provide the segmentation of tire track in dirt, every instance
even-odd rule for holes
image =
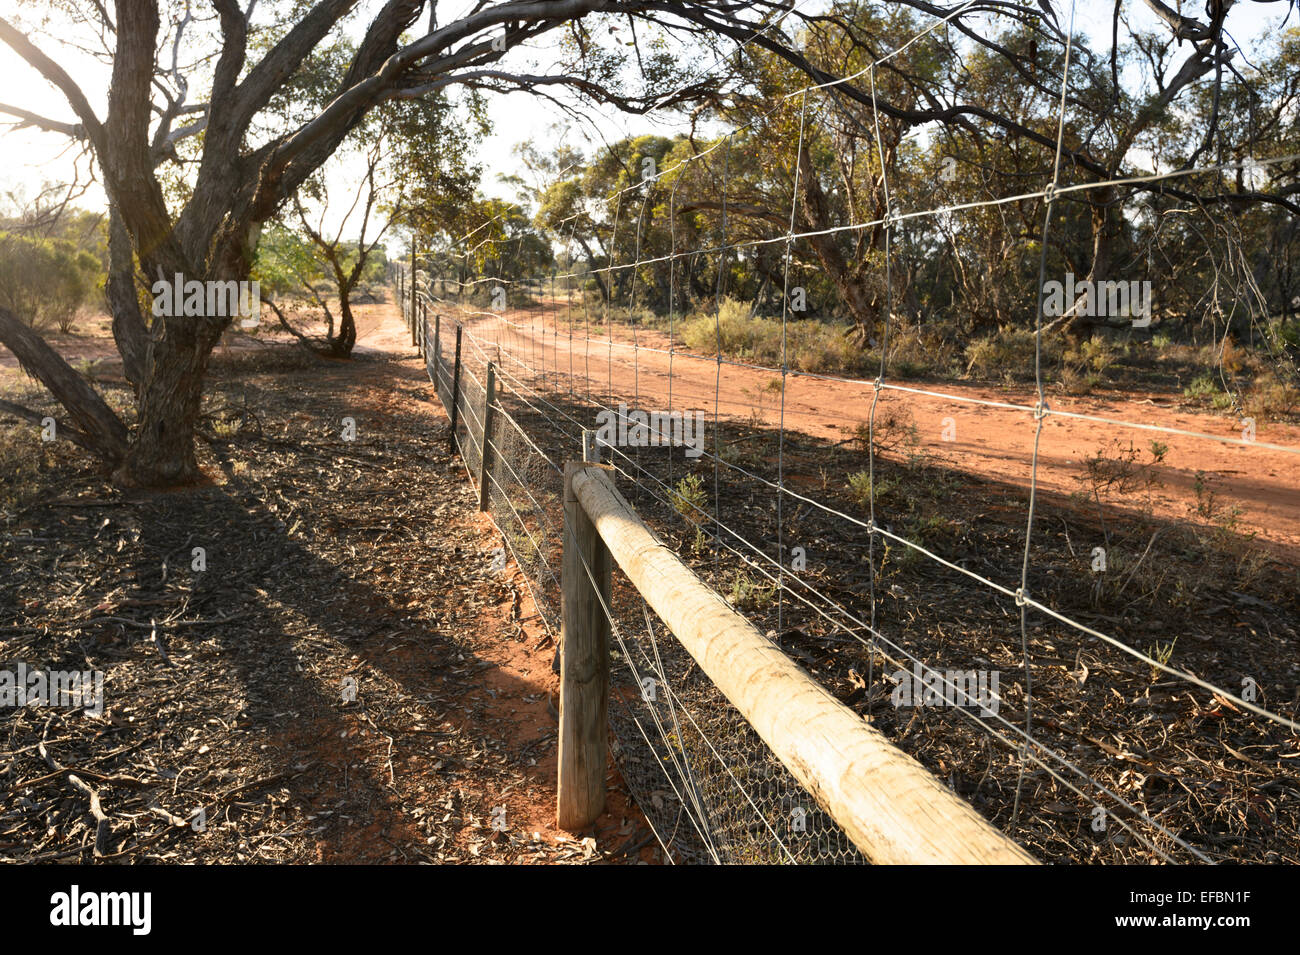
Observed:
[[[1216,514],[1240,507],[1238,530],[1253,532],[1281,558],[1300,565],[1300,454],[1050,415],[1046,416],[1039,448],[1038,485],[1040,493],[1065,497],[1090,490],[1085,461],[1099,453],[1114,459],[1131,445],[1148,462],[1153,440],[1168,446],[1161,462],[1149,469],[1159,484],[1132,509],[1149,506],[1158,518],[1207,522],[1196,512],[1213,491]],[[575,389],[602,400],[611,389],[644,410],[698,409],[711,421],[716,393],[720,416],[775,430],[780,422],[780,374],[718,363],[712,356],[692,355],[680,346],[669,356],[669,337],[659,330],[613,325],[613,345],[597,331],[585,342],[581,326],[574,328],[572,348],[560,305],[506,311],[510,328],[482,312],[469,313],[466,324],[483,340],[493,342],[539,371],[531,384],[565,387],[572,367]],[[952,381],[906,382],[903,387],[950,394],[948,398],[882,389],[876,413],[877,428],[892,421],[892,431],[915,429],[915,444],[909,449],[953,470],[1022,487],[1028,500],[1035,427],[1033,411],[973,405],[971,399],[1034,406],[1037,397],[1031,386],[993,387]],[[874,383],[834,381],[791,375],[786,384],[785,428],[834,443],[852,440],[869,419]],[[1139,389],[1078,398],[1048,392],[1050,409],[1233,438],[1242,436],[1238,420],[1179,408],[1173,393]],[[1300,426],[1265,421],[1257,427],[1256,440],[1300,450]]]

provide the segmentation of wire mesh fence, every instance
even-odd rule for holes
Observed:
[[[631,446],[608,449],[629,495],[650,524],[667,535],[707,581],[769,633],[770,637],[882,730],[897,736],[996,824],[1062,860],[1080,858],[1080,839],[1062,840],[1059,822],[1016,808],[1023,779],[1033,804],[1064,805],[1053,793],[1067,792],[1115,819],[1101,859],[1126,860],[1136,848],[1167,859],[1205,856],[1160,819],[1176,802],[1132,797],[1124,767],[1086,762],[1044,732],[1068,734],[1050,712],[1029,731],[1011,711],[896,709],[889,696],[906,679],[954,684],[966,671],[941,668],[944,661],[989,652],[988,664],[1014,670],[1018,659],[1002,640],[987,649],[926,644],[923,628],[943,629],[942,619],[885,638],[874,608],[914,606],[907,617],[935,617],[936,594],[945,594],[992,633],[1006,613],[999,598],[1016,598],[1014,588],[944,556],[935,543],[891,522],[893,481],[923,476],[936,500],[960,492],[950,473],[923,462],[904,408],[891,407],[890,392],[856,380],[881,407],[874,431],[861,444],[874,451],[875,483],[860,503],[880,508],[857,517],[855,503],[825,486],[826,472],[851,473],[857,452],[832,449],[770,421],[781,405],[775,388],[751,393],[748,422],[713,403],[711,436],[694,458],[677,448]],[[618,590],[613,722],[620,767],[668,851],[682,861],[857,861],[858,854],[663,631],[642,603]],[[462,317],[462,391],[456,417],[471,474],[479,467],[478,442],[469,433],[482,422],[484,368],[492,360],[497,368],[499,416],[490,445],[504,454],[492,467],[493,513],[546,618],[557,627],[562,461],[580,457],[582,432],[644,403],[638,356],[656,349],[621,340],[596,339],[564,315],[565,303],[552,296],[550,304],[503,314],[434,298],[427,305]],[[790,573],[772,552],[790,554],[784,541],[830,545],[820,580]],[[443,403],[452,404],[453,330],[426,334]],[[685,403],[709,403],[698,374],[685,370],[668,381]],[[931,562],[972,582],[965,591],[926,573]],[[1020,708],[1027,688],[1003,685],[999,703]],[[797,398],[802,376],[789,375],[779,392]],[[633,363],[614,375],[612,355],[626,349]],[[1126,695],[1143,693],[1142,681],[1112,682]],[[1051,566],[1029,577],[1037,589],[1051,582]],[[822,473],[820,494],[805,488],[808,473]],[[1017,535],[1013,523],[997,532],[1014,549]],[[695,362],[700,356],[669,353],[671,360]],[[771,509],[774,494],[788,506]]]
[[[614,757],[624,779],[669,859],[676,862],[717,863],[862,862],[859,851],[779,762],[744,719],[702,673],[622,575],[616,577],[612,613],[610,713]],[[457,446],[468,474],[476,481],[487,478],[489,513],[502,534],[501,557],[508,553],[521,571],[541,622],[558,640],[561,596],[559,574],[562,540],[563,461],[582,458],[582,417],[590,418],[598,409],[567,393],[542,397],[507,350],[461,326],[461,367],[457,386],[454,352],[455,329],[427,316],[419,305],[427,370],[450,417],[455,400]],[[496,369],[491,427],[485,438],[488,362]],[[482,471],[483,447],[489,448],[489,468]]]
[[[1251,543],[1300,511],[1295,493],[1246,529],[1239,518],[1270,483],[1250,478],[1233,504],[1200,468],[1206,449],[1240,451],[1256,470],[1289,473],[1300,446],[1240,429],[1071,402],[1088,363],[1108,349],[1110,328],[1076,354],[1058,347],[1048,332],[1102,292],[1051,304],[1048,257],[1071,216],[1119,188],[1148,201],[1179,190],[1216,191],[1247,170],[1242,159],[1106,177],[1071,167],[1067,132],[1072,70],[1078,72],[1072,8],[1041,109],[1043,162],[995,190],[985,180],[935,175],[875,101],[909,55],[926,53],[972,5],[966,2],[837,81],[804,86],[765,102],[743,123],[608,195],[602,221],[581,210],[551,230],[563,251],[548,275],[505,273],[518,242],[469,234],[438,253],[459,267],[456,281],[426,280],[427,307],[462,321],[471,363],[496,362],[516,473],[499,474],[515,554],[554,619],[561,464],[580,455],[581,432],[652,407],[704,411],[708,436],[695,451],[619,439],[610,459],[638,511],[705,580],[828,688],[1044,861],[1253,861],[1300,858],[1300,788],[1288,768],[1296,743],[1294,569]],[[618,692],[612,712],[622,767],[660,837],[685,860],[849,860],[854,852],[754,738],[635,596],[618,589],[615,602]],[[918,271],[938,280],[956,315],[992,310],[1033,320],[1005,335],[967,342],[953,324],[909,325]],[[1209,291],[1216,317],[1243,314],[1282,378],[1300,382],[1293,356],[1276,341],[1253,278],[1225,291],[1216,269]],[[842,188],[859,192],[843,221],[826,216],[810,157],[826,134],[857,144]],[[907,366],[930,352],[1003,376],[1003,394],[920,380]],[[981,276],[962,250],[1010,223],[1030,251]],[[856,301],[858,341],[831,341],[823,323],[803,317],[805,300]],[[1233,620],[1188,636],[1176,623],[1194,613],[1212,618],[1232,606]],[[1001,422],[985,446],[955,436],[982,415]],[[580,217],[603,254],[578,256],[571,242]],[[1291,152],[1248,163],[1267,175],[1297,161]],[[1148,270],[1164,227],[1155,215],[1144,238]],[[1075,427],[1106,436],[1100,448],[1073,439]],[[1147,208],[1131,203],[1135,229],[1146,230]],[[730,287],[741,264],[752,274],[745,289]],[[760,216],[739,211],[766,191]],[[753,187],[757,159],[770,174]]]

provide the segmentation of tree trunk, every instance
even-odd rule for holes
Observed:
[[[574,237],[586,255],[589,269],[589,275],[596,283],[601,294],[602,301],[608,301],[610,296],[609,289],[602,272],[596,272],[595,257],[591,248],[587,241],[581,236]]]
[[[194,437],[201,404],[204,380],[211,352],[229,321],[220,318],[178,316],[158,319],[163,323],[162,334],[151,341],[147,353],[145,379],[140,391],[138,427],[117,476],[126,483],[142,486],[169,486],[195,483],[201,476],[196,457]]]
[[[1115,190],[1111,188],[1098,189],[1090,198],[1090,222],[1092,242],[1092,266],[1087,279],[1095,290],[1098,282],[1107,280],[1112,267],[1113,254],[1118,228],[1115,218]],[[1065,323],[1061,331],[1071,342],[1077,344],[1080,338],[1092,338],[1098,325],[1103,323],[1094,316],[1079,314],[1085,310],[1079,309]],[[1067,302],[1064,307],[1069,308],[1074,302]],[[1097,297],[1094,291],[1093,300],[1095,306]]]
[[[110,206],[109,231],[110,269],[106,285],[106,296],[112,320],[112,329],[115,341],[123,360],[123,373],[138,395],[144,378],[145,355],[148,345],[148,331],[140,311],[135,285],[135,258],[129,234],[115,206]]]
[[[836,235],[812,235],[809,239],[810,247],[835,285],[855,325],[854,340],[860,345],[869,341],[873,335],[882,310],[877,296],[869,295],[857,269],[850,267],[838,245]],[[809,152],[805,147],[799,157],[803,221],[811,232],[820,232],[829,228],[832,224],[828,201],[814,170]],[[875,250],[879,241],[879,229],[873,229],[870,248]]]
[[[350,297],[353,291],[353,287],[346,283],[339,283],[340,322],[337,335],[333,337],[330,343],[330,353],[332,357],[345,359],[350,357],[355,345],[357,335],[354,315],[350,303]]]

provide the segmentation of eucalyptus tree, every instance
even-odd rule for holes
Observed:
[[[68,370],[53,351],[19,329],[22,323],[9,312],[0,313],[0,338],[61,400],[77,429],[124,482],[162,485],[190,483],[200,477],[193,439],[209,357],[231,317],[222,315],[143,316],[127,262],[148,280],[179,275],[196,282],[247,280],[259,233],[372,111],[395,100],[420,98],[456,86],[494,93],[528,91],[547,96],[563,87],[623,108],[646,110],[663,98],[656,82],[633,88],[618,77],[629,50],[599,38],[593,17],[616,15],[685,30],[755,32],[774,7],[711,3],[666,4],[636,0],[518,0],[490,5],[474,4],[445,20],[446,5],[418,0],[263,0],[118,0],[110,5],[57,0],[20,4],[17,16],[0,17],[0,39],[62,93],[72,118],[38,115],[18,104],[0,106],[23,123],[82,140],[94,154],[113,213],[114,278],[110,291],[117,342],[138,391],[136,422],[130,431],[94,393],[68,386]],[[265,122],[279,93],[315,54],[351,32],[360,32],[354,54],[323,106],[299,123],[278,129]],[[100,53],[110,73],[107,111],[101,116],[84,87],[57,60],[61,39]],[[508,53],[555,32],[566,35],[563,56],[543,67]],[[666,76],[670,57],[637,57],[648,76]],[[180,166],[176,189],[164,166]]]
[[[17,0],[17,13],[0,18],[0,39],[62,94],[71,116],[41,116],[19,104],[0,105],[19,122],[80,140],[93,152],[113,214],[110,244],[114,267],[109,289],[117,342],[137,391],[137,418],[129,428],[12,313],[0,310],[0,340],[53,391],[88,444],[128,482],[179,485],[199,478],[194,435],[209,357],[231,318],[222,315],[142,316],[133,278],[183,275],[187,280],[229,282],[248,278],[260,231],[371,113],[386,103],[458,88],[484,95],[523,92],[556,100],[560,91],[632,113],[716,101],[730,71],[706,68],[738,45],[777,58],[818,84],[837,83],[835,93],[906,131],[930,124],[949,130],[982,124],[1037,148],[1045,163],[1055,155],[1056,137],[1014,113],[964,99],[961,83],[912,78],[903,65],[884,60],[874,94],[857,78],[843,83],[835,66],[818,63],[797,38],[806,30],[837,31],[838,41],[876,62],[897,45],[898,36],[864,31],[855,21],[860,2],[806,10],[787,0],[516,0],[470,4],[449,15],[449,4],[420,0],[114,0]],[[1061,156],[1072,169],[1106,183],[1129,168],[1124,142],[1133,142],[1204,77],[1222,87],[1236,55],[1224,25],[1233,0],[1213,0],[1203,19],[1145,0],[1162,22],[1161,79],[1104,156],[1083,141],[1064,145]],[[1048,1],[944,6],[927,0],[889,0],[883,5],[950,19],[942,29],[961,55],[980,48],[1002,58],[1024,89],[1058,90],[1061,69],[1002,43],[985,22],[990,13],[1032,31],[1043,49],[1066,38]],[[316,51],[356,35],[354,56],[319,109],[285,128],[267,122],[275,98]],[[59,63],[58,42],[100,53],[108,71],[107,110],[94,109],[86,88]],[[1206,203],[1265,202],[1300,212],[1293,199],[1274,190],[1185,190],[1162,184],[1131,187]],[[680,43],[701,51],[705,70],[691,71]],[[530,42],[555,39],[545,62],[527,51]]]

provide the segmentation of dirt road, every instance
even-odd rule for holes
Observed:
[[[1132,507],[1150,507],[1157,518],[1205,520],[1197,505],[1226,521],[1237,507],[1238,530],[1250,531],[1300,565],[1300,427],[1264,422],[1258,424],[1255,445],[1227,444],[1216,440],[1049,414],[1044,422],[1039,447],[1038,487],[1042,493],[1065,495],[1091,491],[1085,461],[1099,454],[1114,460],[1132,445],[1156,482],[1132,498]],[[465,317],[475,337],[499,345],[535,370],[538,379],[567,390],[571,373],[575,390],[601,397],[612,392],[644,410],[705,410],[711,419],[716,398],[720,416],[780,426],[780,372],[717,364],[712,356],[691,355],[679,346],[670,356],[668,335],[645,327],[635,331],[621,325],[594,330],[590,339],[562,324],[563,302],[556,307],[508,311],[500,320],[479,312]],[[1029,488],[1036,426],[1032,410],[987,406],[978,401],[1034,406],[1033,387],[990,387],[958,382],[890,381],[914,391],[881,390],[876,416],[877,427],[915,428],[905,450],[959,471]],[[786,383],[784,427],[824,440],[848,441],[869,418],[874,390],[872,382],[831,381],[792,374]],[[1080,398],[1048,393],[1049,409],[1228,438],[1242,437],[1242,423],[1235,418],[1180,409],[1178,394],[1141,391],[1101,393]],[[1152,441],[1168,446],[1161,462],[1153,464]],[[1296,453],[1267,448],[1264,443],[1294,448]]]

